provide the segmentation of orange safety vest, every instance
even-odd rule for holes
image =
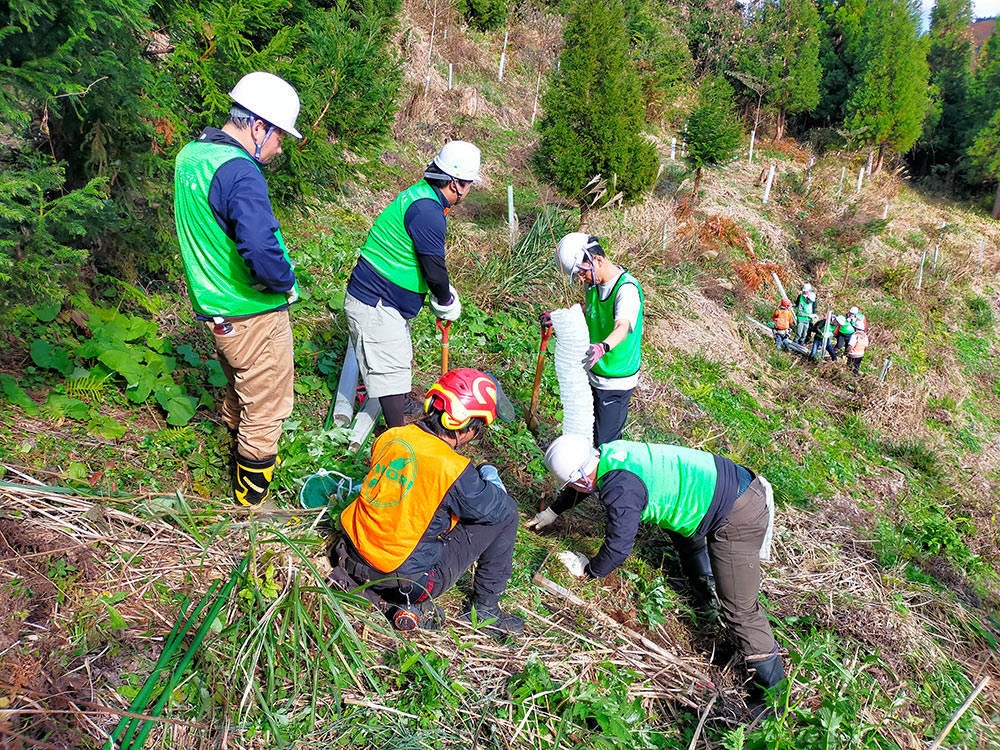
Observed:
[[[793,313],[791,309],[777,309],[773,315],[772,319],[777,330],[788,330],[791,326]]]
[[[867,333],[863,331],[856,331],[849,340],[847,356],[853,358],[859,358],[864,356],[866,349],[869,344],[869,339]]]
[[[340,519],[343,527],[358,551],[371,566],[385,573],[393,572],[409,557],[425,533],[445,495],[471,460],[458,454],[444,441],[414,424],[386,430],[374,443],[369,471],[358,498],[341,513]],[[453,513],[450,528],[454,528],[459,519]]]

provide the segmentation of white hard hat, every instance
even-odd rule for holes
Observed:
[[[555,258],[556,263],[566,276],[572,276],[579,271],[582,263],[593,263],[593,257],[589,249],[599,246],[598,240],[583,232],[573,232],[564,236],[559,242],[556,249]]]
[[[258,71],[247,74],[240,79],[229,94],[236,103],[257,117],[264,120],[295,138],[301,140],[302,134],[294,127],[300,108],[300,101],[295,89],[282,78],[267,72]]]
[[[446,143],[433,161],[443,174],[462,181],[478,181],[480,177],[481,155],[480,149],[471,143],[463,141],[453,141]],[[425,173],[425,177],[432,177],[439,176],[430,173]]]
[[[806,296],[809,301],[815,302],[816,300],[816,293],[812,291],[808,291],[810,292],[807,292]]]
[[[588,476],[596,467],[600,454],[593,446],[588,438],[575,434],[564,434],[552,442],[546,451],[544,458],[545,464],[549,471],[564,485]]]
[[[849,314],[855,315],[859,313],[859,308],[856,306],[852,306],[849,310]]]
[[[813,287],[810,283],[807,282],[803,284],[802,291],[807,293],[812,291]]]

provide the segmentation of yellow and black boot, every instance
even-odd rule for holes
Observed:
[[[240,504],[246,506],[255,506],[265,501],[268,497],[276,463],[276,456],[257,460],[244,458],[240,453],[236,452],[236,468],[234,480],[234,493],[236,501]]]

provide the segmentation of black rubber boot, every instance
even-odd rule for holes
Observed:
[[[692,603],[697,614],[702,617],[710,618],[717,618],[719,614],[714,577],[706,545],[693,555],[681,557],[681,566],[687,578],[692,593]]]
[[[751,721],[774,717],[776,713],[774,708],[767,703],[768,695],[776,695],[785,677],[783,662],[780,654],[776,653],[762,659],[746,659],[746,666],[751,675],[752,683],[748,692],[748,705]]]
[[[234,498],[240,504],[246,506],[253,506],[259,504],[268,498],[270,486],[273,478],[276,456],[258,460],[248,459],[236,452],[236,470],[234,480]]]
[[[489,606],[470,600],[464,606],[457,618],[462,621],[473,623],[472,611],[475,610],[475,623],[496,636],[523,634],[524,626],[523,620],[515,615],[503,612],[498,605]]]

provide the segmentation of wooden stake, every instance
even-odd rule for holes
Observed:
[[[934,742],[930,745],[929,750],[937,750],[940,746],[950,731],[975,700],[990,681],[989,676],[985,676],[978,684],[960,708],[956,711]]]

